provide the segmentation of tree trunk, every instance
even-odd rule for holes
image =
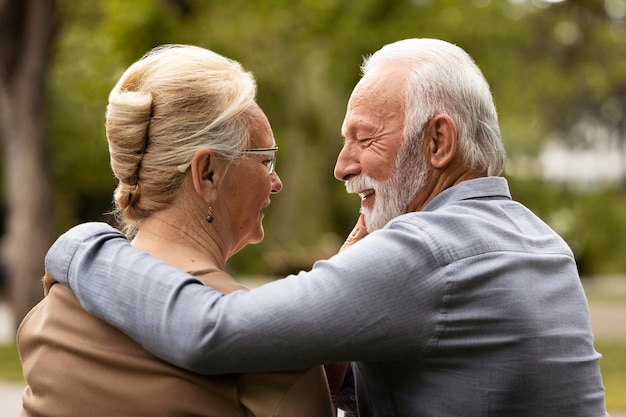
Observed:
[[[17,325],[25,315],[42,297],[41,278],[44,272],[44,256],[53,238],[53,223],[50,176],[46,164],[46,132],[45,105],[46,77],[52,43],[56,30],[56,4],[54,0],[0,0],[0,108],[4,166],[5,232],[2,243],[2,260],[8,280],[9,293]]]

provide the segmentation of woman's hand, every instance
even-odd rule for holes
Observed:
[[[50,290],[51,286],[57,283],[57,282],[52,276],[48,274],[47,269],[43,278],[42,281],[44,292],[44,296],[47,296]]]
[[[355,226],[340,249],[340,252],[346,249],[352,245],[360,240],[368,234],[365,223],[365,219],[362,213],[359,217],[357,222]]]

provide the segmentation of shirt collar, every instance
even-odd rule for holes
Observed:
[[[451,202],[479,198],[506,199],[512,200],[507,180],[503,177],[489,176],[463,181],[445,190],[439,194],[424,207],[423,211],[433,211]]]

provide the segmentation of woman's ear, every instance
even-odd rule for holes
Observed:
[[[217,180],[219,176],[217,174],[217,159],[214,152],[208,149],[200,149],[193,155],[190,168],[194,189],[198,195],[208,203],[210,203],[215,200],[217,191]]]
[[[444,168],[450,163],[456,154],[457,150],[458,139],[456,126],[451,117],[445,114],[438,114],[430,120],[427,126],[425,142],[426,146],[427,158],[432,166],[439,169]]]

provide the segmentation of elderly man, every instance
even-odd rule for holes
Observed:
[[[191,277],[133,249],[124,236],[103,224],[86,224],[71,230],[58,240],[47,255],[46,267],[50,275],[71,288],[87,310],[120,328],[153,353],[184,368],[208,374],[300,368],[321,363],[352,361],[360,416],[590,416],[606,416],[603,386],[589,321],[588,309],[571,250],[554,231],[518,202],[512,200],[505,179],[498,177],[503,167],[504,155],[495,106],[487,83],[472,59],[460,48],[440,40],[412,39],[386,45],[364,62],[363,75],[350,97],[342,132],[346,141],[336,163],[335,176],[346,183],[348,191],[362,196],[361,219],[349,241],[352,245],[327,261],[318,261],[311,270],[244,292],[223,295]],[[355,243],[363,233],[363,223],[369,234]]]

